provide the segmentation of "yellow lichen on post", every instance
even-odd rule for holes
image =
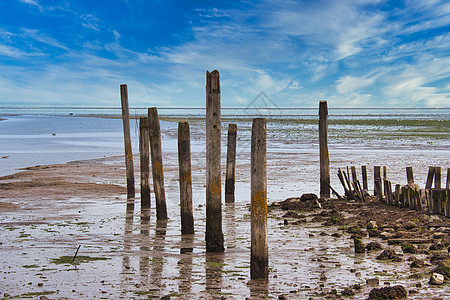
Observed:
[[[253,118],[251,145],[251,267],[250,271],[251,279],[267,279],[269,270],[268,267],[268,245],[267,222],[267,176],[266,145],[266,122],[264,118]]]

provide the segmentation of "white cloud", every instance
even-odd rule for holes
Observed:
[[[43,8],[37,1],[33,0],[18,0],[21,2],[27,4],[31,6],[35,6],[35,7],[39,8],[39,10],[43,11]]]
[[[378,76],[366,77],[360,77],[348,76],[349,75],[342,77],[337,80],[337,89],[340,94],[347,93],[353,92],[373,84]]]
[[[52,37],[49,36],[34,29],[23,28],[22,30],[25,37],[28,37],[40,42],[48,45],[66,50],[70,49]]]

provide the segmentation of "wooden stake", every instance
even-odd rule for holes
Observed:
[[[235,124],[229,124],[228,131],[227,157],[226,177],[225,188],[225,203],[235,203],[235,175],[236,153],[236,147],[237,125]]]
[[[194,234],[194,221],[193,217],[192,194],[191,162],[190,139],[190,135],[189,124],[186,122],[179,122],[178,127],[178,150],[179,172],[180,196],[181,224],[181,234]]]
[[[374,166],[374,195],[379,196],[377,188],[377,180],[379,180],[381,184],[381,167],[379,166]],[[381,190],[380,191],[381,193]]]
[[[150,192],[149,169],[149,140],[148,117],[140,117],[139,123],[140,131],[139,139],[140,155],[140,168],[141,190],[141,208],[146,209],[150,209]]]
[[[447,170],[447,174],[446,189],[449,190],[450,190],[450,168],[448,168]]]
[[[206,252],[224,252],[224,240],[222,228],[221,190],[221,121],[220,98],[220,80],[218,71],[214,69],[211,73],[207,71],[206,98],[206,173],[207,177],[206,184]]]
[[[414,183],[413,171],[412,167],[406,167],[407,179],[408,186],[409,185],[415,184]]]
[[[268,278],[268,246],[267,223],[267,216],[268,212],[267,205],[267,173],[266,169],[267,165],[266,156],[266,122],[264,118],[254,118],[252,127],[251,148],[251,271],[251,279]]]
[[[134,172],[133,161],[133,156],[132,152],[130,131],[129,112],[127,85],[125,84],[120,85],[121,101],[122,110],[123,130],[124,136],[125,158],[126,169],[127,187],[127,198],[129,199],[135,197]]]
[[[355,166],[351,166],[352,180],[354,182],[355,182],[359,179],[357,179],[356,168]]]
[[[434,167],[434,177],[435,181],[434,186],[435,184],[435,189],[441,189],[441,167]]]
[[[156,107],[148,108],[149,132],[149,136],[151,155],[152,169],[154,189],[155,196],[156,202],[156,208],[157,220],[163,220],[167,219],[167,210],[165,196],[163,165],[162,157],[160,125],[158,114]]]
[[[434,167],[430,166],[429,167],[426,183],[425,188],[426,189],[431,189],[432,187],[433,180],[434,174]]]
[[[387,179],[387,170],[386,166],[383,166],[383,181]]]
[[[328,143],[327,139],[328,135],[328,116],[327,101],[320,101],[319,106],[319,137],[320,159],[320,197],[329,198],[330,196],[330,192],[329,185],[323,182],[325,181],[330,185],[330,165],[329,158]]]
[[[367,170],[366,166],[362,166],[361,169],[362,167],[362,175],[363,185],[363,189],[367,190],[368,192],[368,187],[367,174]]]
[[[398,207],[400,206],[400,200],[401,186],[400,184],[396,184],[395,188],[394,205]]]

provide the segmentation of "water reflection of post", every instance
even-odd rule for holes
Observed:
[[[157,220],[156,225],[155,232],[155,236],[153,244],[153,251],[154,253],[152,259],[151,265],[152,271],[151,276],[152,280],[152,284],[158,286],[156,287],[161,287],[161,278],[163,270],[164,258],[164,246],[167,228],[167,220]]]
[[[123,264],[124,273],[127,273],[127,271],[124,271],[130,269],[130,258],[126,255],[132,247],[130,243],[130,239],[131,239],[134,217],[134,198],[132,201],[128,201],[127,203],[126,214],[125,222],[124,243],[124,252],[123,261],[122,266]]]
[[[180,253],[182,256],[178,263],[179,269],[180,278],[179,287],[179,293],[183,295],[189,294],[191,290],[192,272],[192,265],[193,261],[192,256],[194,239],[194,235],[181,235],[181,246]]]
[[[206,292],[215,298],[221,292],[222,284],[222,277],[224,261],[224,253],[206,253],[205,265],[206,281]]]
[[[235,214],[236,210],[235,207],[235,203],[227,203],[225,206],[225,228],[227,240],[227,248],[235,248],[236,246],[236,221]]]
[[[149,265],[149,235],[150,213],[150,209],[142,209],[141,212],[140,236],[140,244],[141,242],[140,251],[140,255],[139,270],[141,278],[143,284],[148,285]]]

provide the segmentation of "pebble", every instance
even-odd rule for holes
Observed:
[[[444,276],[438,273],[433,273],[430,279],[429,283],[433,285],[440,285],[444,283]]]
[[[373,278],[369,279],[366,279],[366,281],[367,285],[372,286],[379,286],[379,279],[377,278]]]

